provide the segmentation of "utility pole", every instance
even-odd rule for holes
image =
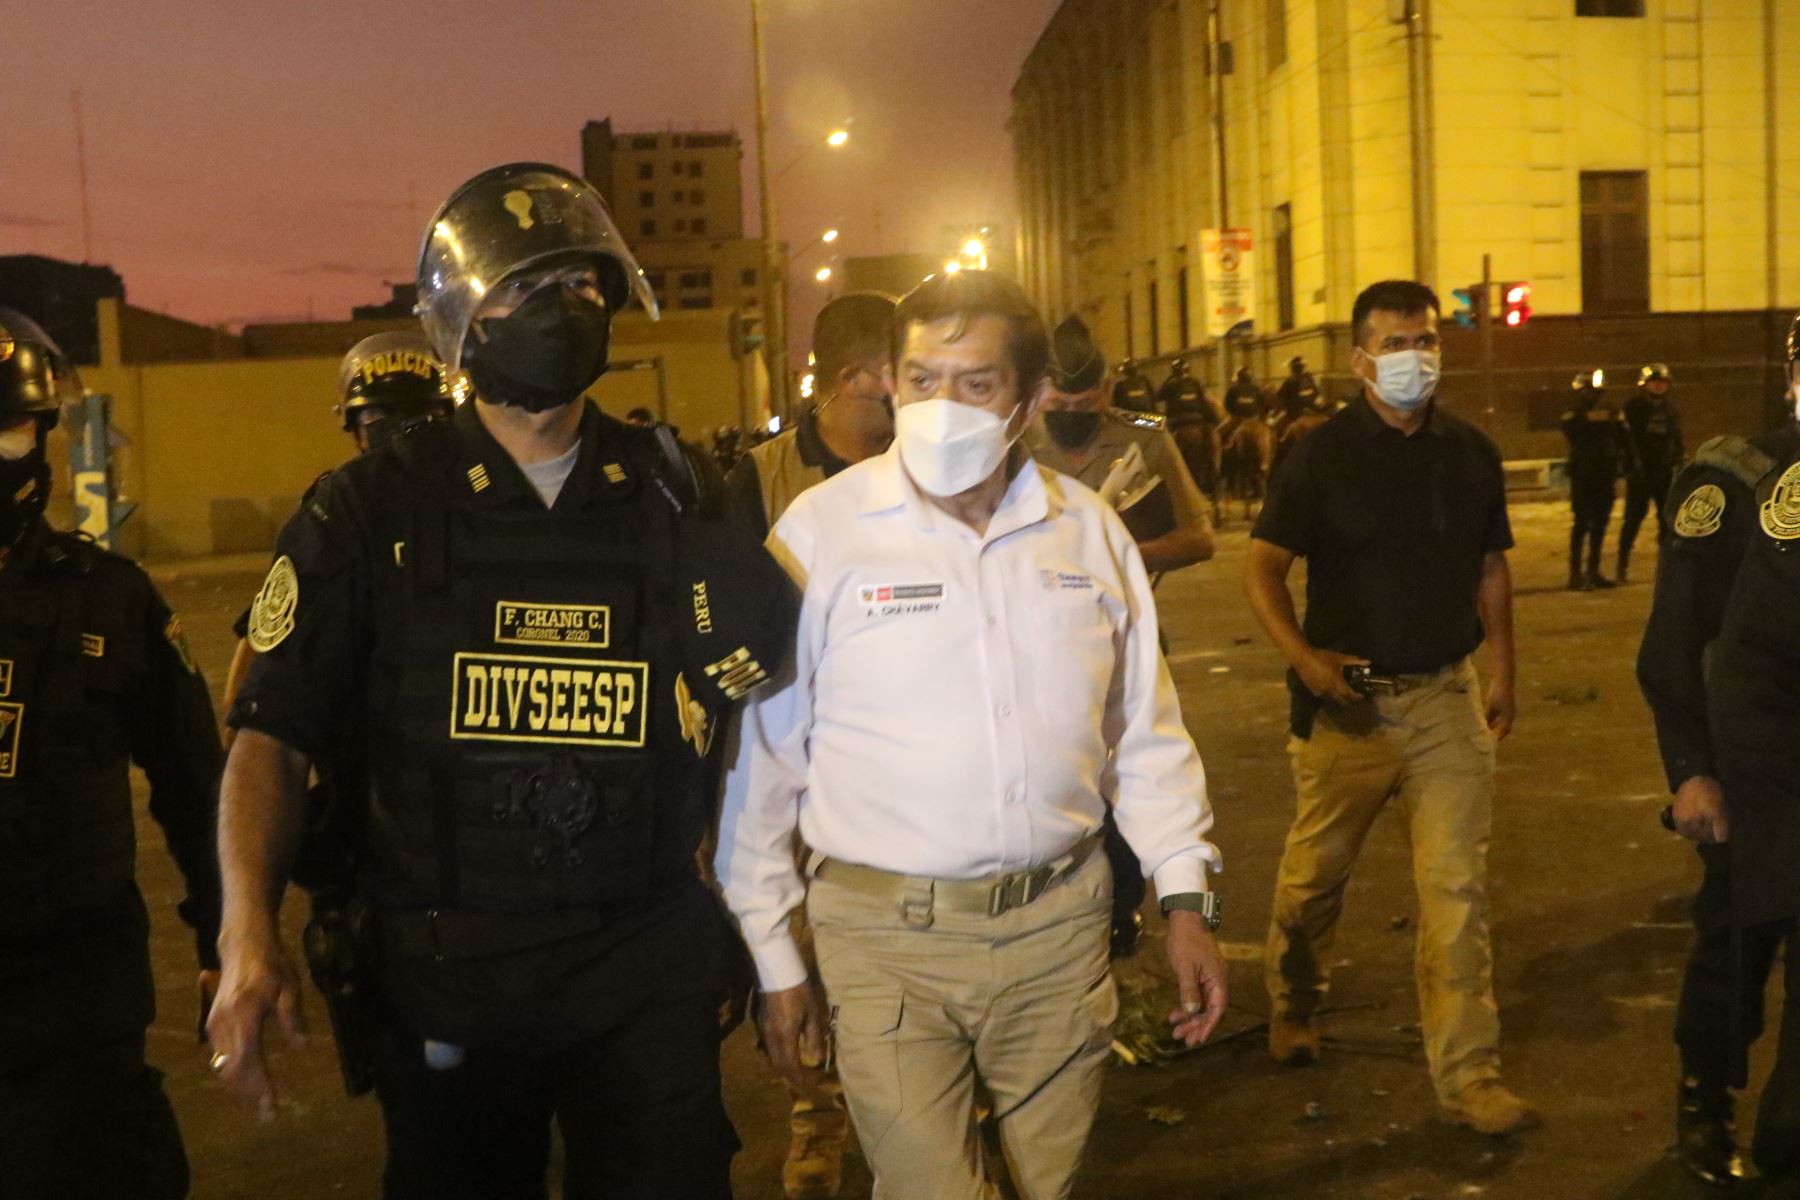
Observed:
[[[1435,286],[1437,271],[1434,136],[1432,109],[1433,90],[1431,40],[1428,0],[1405,0],[1401,20],[1405,24],[1408,52],[1409,120],[1412,180],[1412,226],[1415,278],[1429,286]]]
[[[1234,65],[1235,55],[1223,36],[1222,0],[1212,0],[1209,9],[1209,41],[1212,93],[1211,98],[1212,120],[1216,165],[1216,196],[1219,236],[1222,240],[1230,222],[1227,140],[1224,110],[1226,93],[1225,78]],[[1218,403],[1223,404],[1224,396],[1230,385],[1229,338],[1221,336],[1215,338],[1215,378],[1219,391]],[[1202,322],[1210,322],[1210,314],[1203,303]],[[1203,247],[1202,275],[1207,276]],[[1157,314],[1151,313],[1152,322]]]
[[[84,123],[79,89],[75,89],[70,93],[75,126],[78,175],[81,209],[81,222],[83,242],[83,263],[91,263],[94,257],[93,250],[88,176],[85,154]]]
[[[1478,325],[1480,337],[1484,395],[1484,422],[1491,436],[1496,410],[1496,386],[1493,349],[1494,297],[1490,254],[1484,254],[1478,313]]]
[[[787,419],[787,337],[785,317],[785,266],[780,259],[775,204],[768,165],[768,111],[764,36],[765,0],[750,0],[756,101],[757,158],[760,216],[764,255],[762,298],[765,355],[769,374],[770,406],[775,415]]]

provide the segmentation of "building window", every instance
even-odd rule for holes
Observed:
[[[1264,7],[1266,69],[1271,71],[1285,63],[1288,57],[1286,14],[1286,0],[1265,0]]]
[[[677,218],[674,222],[674,231],[677,233],[686,233],[688,229],[688,221],[684,218]]]
[[[1178,340],[1180,348],[1186,348],[1192,345],[1190,324],[1189,269],[1185,262],[1177,270],[1177,295],[1176,299]],[[1185,257],[1186,251],[1184,247],[1177,251]]]
[[[637,176],[639,180],[649,180],[653,178],[654,174],[654,164],[649,162],[641,162],[637,164]]]
[[[707,231],[707,224],[705,218],[701,217],[696,217],[691,220],[690,225],[691,232],[697,235],[704,235]]]
[[[665,277],[664,272],[657,270],[647,270],[644,277],[653,292],[659,293],[663,290],[665,283]]]
[[[754,288],[758,286],[758,271],[754,268],[746,268],[741,271],[741,286],[745,288]]]
[[[645,207],[654,207],[655,203],[655,193],[650,191],[640,192],[639,199],[640,206]]]
[[[1643,0],[1576,0],[1576,17],[1589,17],[1640,18],[1645,15]]]
[[[679,297],[677,303],[678,308],[687,310],[706,309],[712,307],[712,299],[710,291],[705,293],[686,293]]]
[[[646,237],[655,237],[657,233],[656,220],[647,219],[640,222],[640,235]]]
[[[632,150],[654,150],[658,147],[659,139],[655,136],[637,136],[632,139],[631,146]]]
[[[694,190],[689,193],[689,203],[696,206],[704,205],[705,201],[705,193],[700,190]]]
[[[695,288],[711,289],[712,283],[712,275],[710,270],[691,270],[682,272],[678,278],[679,286],[684,289]]]
[[[1149,331],[1150,354],[1153,358],[1161,353],[1159,322],[1159,313],[1158,283],[1153,279],[1147,285],[1147,320]]]
[[[1584,313],[1648,312],[1650,307],[1647,172],[1637,171],[1619,172],[1581,172],[1581,220],[1582,308]]]
[[[688,165],[688,173],[691,177],[698,178],[703,175],[703,162],[700,160],[691,160]]]
[[[1277,308],[1277,327],[1281,332],[1295,328],[1295,291],[1291,211],[1290,204],[1281,204],[1274,209],[1273,223]]]

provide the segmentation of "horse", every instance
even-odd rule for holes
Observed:
[[[1211,503],[1215,522],[1221,518],[1220,495],[1220,451],[1216,425],[1199,417],[1172,417],[1169,422],[1169,430],[1194,482]]]
[[[1282,423],[1277,435],[1271,472],[1279,467],[1299,440],[1328,421],[1332,413],[1308,407]]]
[[[1264,498],[1266,482],[1273,454],[1273,436],[1267,423],[1260,415],[1249,415],[1231,420],[1220,430],[1221,444],[1221,469],[1225,496],[1243,501],[1246,520],[1252,515],[1252,508]]]

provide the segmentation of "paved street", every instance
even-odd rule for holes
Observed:
[[[1331,1197],[1648,1198],[1691,1194],[1664,1161],[1676,1068],[1668,1033],[1685,944],[1685,899],[1697,878],[1693,853],[1655,823],[1664,795],[1650,724],[1631,671],[1651,592],[1643,582],[1609,593],[1564,593],[1566,507],[1527,503],[1516,507],[1521,723],[1502,750],[1491,886],[1508,1079],[1544,1111],[1546,1127],[1518,1138],[1491,1140],[1452,1128],[1437,1115],[1419,1051],[1410,971],[1414,906],[1404,828],[1384,817],[1349,888],[1324,1062],[1312,1070],[1280,1071],[1263,1056],[1259,1026],[1266,1009],[1258,961],[1276,860],[1293,802],[1284,753],[1285,698],[1276,657],[1259,635],[1237,586],[1245,529],[1233,523],[1216,562],[1168,578],[1159,592],[1185,715],[1207,762],[1227,869],[1222,879],[1235,1008],[1213,1046],[1163,1067],[1113,1069],[1081,1196],[1141,1200]],[[286,1098],[279,1121],[262,1127],[212,1085],[194,1042],[191,945],[172,915],[172,870],[147,817],[140,860],[154,915],[161,1015],[150,1039],[188,1136],[199,1200],[377,1195],[379,1116],[372,1100],[344,1101],[326,1039],[275,1055]],[[742,1031],[726,1047],[729,1104],[745,1145],[736,1174],[740,1198],[775,1200],[785,1137],[782,1092]],[[158,571],[216,690],[230,651],[229,621],[253,591],[261,571],[248,559]],[[1130,984],[1160,970],[1160,944],[1151,940],[1124,972]],[[867,1196],[868,1173],[855,1161],[847,1197]],[[316,1033],[324,1024],[315,996],[309,1010]],[[1650,576],[1654,558],[1644,549],[1638,575]]]

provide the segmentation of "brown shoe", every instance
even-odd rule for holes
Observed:
[[[850,1124],[847,1110],[837,1105],[816,1105],[807,1100],[797,1100],[790,1115],[791,1142],[783,1169],[783,1187],[787,1200],[835,1200],[841,1190],[843,1157],[848,1139]]]
[[[1320,1037],[1310,1018],[1283,1013],[1272,1017],[1269,1028],[1269,1051],[1271,1058],[1281,1065],[1293,1067],[1312,1065],[1318,1061],[1321,1051]]]
[[[1493,1136],[1504,1135],[1536,1127],[1541,1123],[1539,1116],[1527,1103],[1497,1080],[1486,1080],[1471,1085],[1445,1104],[1444,1108],[1451,1119],[1480,1133]]]

